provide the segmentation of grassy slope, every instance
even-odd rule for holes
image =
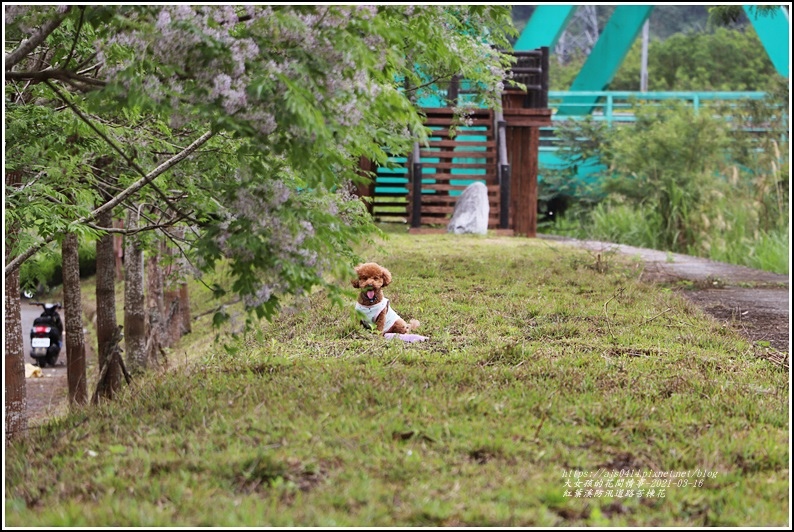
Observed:
[[[789,518],[788,374],[754,355],[753,347],[670,291],[637,283],[639,266],[530,239],[394,235],[382,250],[370,250],[365,256],[388,267],[395,277],[386,294],[403,318],[420,318],[428,342],[412,344],[382,339],[361,329],[347,309],[332,308],[321,294],[235,344],[233,354],[217,346],[186,369],[153,376],[112,405],[73,414],[34,431],[27,442],[6,449],[6,524],[13,526],[488,526],[671,525],[784,526]],[[694,476],[672,479],[663,496],[632,495],[566,496],[566,474],[576,470],[592,476],[622,469],[637,472],[647,485],[664,472]],[[194,332],[191,351],[199,352],[207,340]]]

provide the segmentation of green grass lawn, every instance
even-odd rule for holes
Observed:
[[[27,441],[6,447],[6,525],[11,526],[348,526],[786,526],[789,522],[789,373],[757,356],[756,348],[669,289],[638,282],[641,266],[616,255],[599,256],[537,239],[394,234],[380,247],[362,251],[362,256],[388,267],[395,279],[385,292],[403,318],[418,318],[427,342],[411,344],[386,339],[362,329],[349,308],[332,307],[321,291],[287,309],[279,318],[222,345],[211,343],[210,316],[201,319],[172,356],[190,358],[190,364],[137,381],[113,404],[81,410],[32,430]]]

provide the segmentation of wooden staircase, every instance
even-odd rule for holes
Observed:
[[[455,117],[451,108],[425,108],[425,125],[434,131],[427,146],[416,145],[413,155],[408,158],[409,199],[407,209],[408,219],[413,230],[423,227],[446,229],[460,194],[467,186],[476,181],[483,182],[487,186],[490,210],[489,229],[500,228],[501,196],[495,123],[493,110],[475,108],[464,124]],[[417,195],[417,176],[421,176],[421,193]]]
[[[428,144],[423,146],[416,144],[411,154],[391,154],[388,165],[380,167],[369,161],[361,161],[362,172],[377,174],[371,186],[360,185],[359,196],[370,198],[368,209],[375,219],[382,222],[409,223],[411,233],[445,231],[460,195],[471,182],[480,181],[487,186],[489,201],[489,229],[499,233],[536,236],[538,162],[540,129],[551,126],[551,111],[548,107],[548,47],[542,47],[532,51],[514,52],[516,62],[510,77],[522,83],[527,90],[507,87],[502,95],[502,110],[473,109],[466,124],[459,123],[451,108],[463,101],[471,102],[472,86],[458,76],[452,76],[447,82],[438,84],[439,96],[432,105],[446,102],[449,107],[430,107],[423,103],[421,107],[426,116],[425,124],[434,132]]]

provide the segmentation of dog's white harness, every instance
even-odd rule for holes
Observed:
[[[390,302],[386,297],[381,302],[372,306],[364,306],[357,302],[355,308],[366,315],[369,320],[374,323],[381,312],[388,307],[388,310],[385,317],[385,322],[383,331],[388,331],[400,317],[388,304]]]

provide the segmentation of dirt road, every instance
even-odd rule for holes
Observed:
[[[68,386],[66,368],[65,348],[61,353],[55,367],[40,368],[41,377],[30,377],[26,379],[27,410],[29,422],[34,424],[43,420],[52,415],[65,411],[68,391]],[[31,366],[35,365],[35,361],[30,355],[30,332],[34,319],[41,314],[41,307],[30,304],[29,300],[22,299],[21,304],[21,317],[22,321],[25,364]]]
[[[748,340],[763,345],[768,341],[769,347],[790,354],[790,276],[733,265],[690,256],[603,242],[578,240],[546,235],[540,235],[550,245],[576,246],[604,256],[610,253],[618,253],[636,258],[644,263],[643,281],[666,283],[680,283],[682,295],[703,308],[706,313],[734,328]]]

